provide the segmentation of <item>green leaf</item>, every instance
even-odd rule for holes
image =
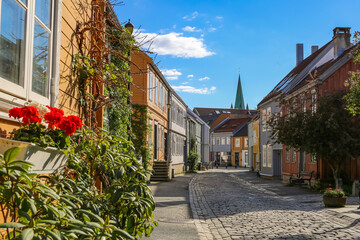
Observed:
[[[115,233],[127,239],[135,239],[134,237],[129,234],[129,233],[124,230],[118,228],[114,228],[114,233]]]
[[[26,228],[28,229],[24,229],[21,233],[20,235],[22,240],[29,240],[33,239],[34,234],[34,230],[31,228]]]
[[[36,229],[41,231],[47,235],[51,236],[53,239],[57,240],[61,240],[61,236],[52,231],[51,231],[48,229],[41,227],[37,227]]]
[[[104,220],[99,216],[88,210],[79,209],[78,212],[85,214],[95,219],[102,224],[104,224]]]
[[[21,151],[22,150],[18,147],[14,147],[9,149],[4,153],[4,159],[6,163],[11,163],[11,161],[15,160],[15,159],[17,156]]]
[[[60,196],[60,201],[66,204],[66,205],[76,209],[80,208],[78,206],[69,200],[67,199],[62,196],[61,198]]]
[[[0,224],[0,228],[19,228],[24,227],[26,226],[20,223],[14,222],[9,222],[7,223],[2,223]]]

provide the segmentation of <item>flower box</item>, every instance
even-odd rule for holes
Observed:
[[[323,200],[325,207],[344,207],[346,204],[347,198],[345,197],[333,197],[323,196]]]
[[[38,146],[32,143],[25,142],[8,139],[4,138],[0,138],[0,153],[3,154],[8,149],[13,147],[17,147],[21,148],[21,151],[17,158],[20,160],[24,160],[30,162],[35,165],[30,169],[30,172],[41,174],[48,174],[52,173],[57,172],[62,169],[66,165],[67,157],[62,151],[52,147],[49,147],[45,149]]]

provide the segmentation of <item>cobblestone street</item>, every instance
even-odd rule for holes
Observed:
[[[340,218],[330,209],[325,209],[321,200],[321,195],[311,193],[305,189],[303,194],[299,188],[282,186],[274,190],[263,184],[254,182],[254,177],[250,178],[250,174],[244,170],[215,169],[195,176],[190,183],[189,191],[191,208],[199,234],[201,240],[206,239],[360,239],[360,226],[359,219],[346,218]],[[290,191],[289,195],[284,193]]]

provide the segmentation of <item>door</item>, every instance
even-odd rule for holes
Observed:
[[[164,133],[164,159],[167,160],[168,158],[168,148],[167,145],[168,147],[167,137],[167,133]]]
[[[305,152],[300,152],[299,168],[299,175],[300,173],[300,172],[305,171]]]
[[[277,177],[281,177],[282,172],[281,167],[281,160],[282,162],[281,158],[282,154],[280,153],[283,151],[279,150],[274,150],[273,153],[273,175]]]
[[[153,150],[154,160],[157,160],[158,156],[157,146],[158,144],[158,126],[156,123],[154,126],[154,137]]]
[[[239,152],[235,152],[235,166],[239,166]]]

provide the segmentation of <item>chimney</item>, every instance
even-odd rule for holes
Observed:
[[[298,43],[297,45],[296,43],[296,65],[297,65],[303,61],[303,45],[302,43]]]
[[[348,27],[335,27],[333,31],[334,52],[334,56],[335,58],[342,54],[343,52],[351,46],[350,37],[351,39],[350,29],[352,28]]]
[[[319,46],[318,45],[314,45],[312,46],[311,47],[311,54],[315,53],[319,48]]]

